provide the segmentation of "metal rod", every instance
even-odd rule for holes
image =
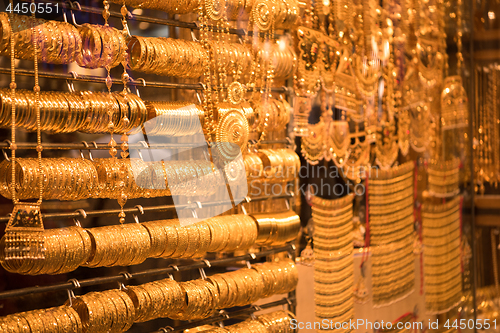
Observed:
[[[96,143],[96,147],[92,144],[87,146],[83,143],[43,143],[42,145],[44,150],[107,150],[113,148],[108,144],[100,143]],[[148,144],[148,148],[146,148],[140,144],[129,144],[129,149],[181,149],[189,147],[200,147],[200,143],[160,143],[158,144]],[[36,143],[28,142],[23,142],[17,143],[16,141],[17,150],[25,150],[36,149]],[[289,144],[288,140],[264,140],[259,143],[262,144]],[[0,149],[10,149],[10,144],[7,142],[0,142]]]
[[[193,84],[160,82],[140,80],[135,80],[131,78],[128,82],[129,85],[134,86],[141,86],[157,88],[176,89],[203,90],[203,85],[199,83]],[[62,73],[39,71],[38,73],[39,77],[75,81],[98,83],[106,84],[106,78],[97,76],[78,74],[76,77],[68,73]],[[16,75],[30,76],[34,76],[34,70],[22,69],[16,69]],[[277,93],[289,93],[291,90],[287,87],[275,87],[270,90]],[[11,68],[0,68],[0,74],[11,75]],[[116,78],[112,79],[114,84],[123,84],[122,80]]]
[[[177,326],[172,329],[166,327],[152,333],[176,332],[180,332],[184,330],[221,321],[239,317],[243,315],[249,315],[255,312],[262,310],[267,309],[278,306],[293,303],[291,304],[295,304],[295,298],[283,298],[280,300],[263,304],[259,304],[258,307],[254,306],[250,306],[243,309],[238,310],[229,312],[225,312],[224,314],[219,314],[209,318],[192,322]]]
[[[201,268],[206,268],[207,266],[204,261],[197,262],[185,265],[179,265],[175,268],[171,266],[163,268],[151,269],[144,271],[132,273],[129,273],[128,277],[123,274],[120,274],[111,276],[91,278],[92,279],[78,280],[79,287],[74,284],[76,283],[67,282],[44,286],[38,286],[30,287],[7,291],[0,292],[0,299],[6,299],[14,297],[18,297],[36,293],[50,292],[72,290],[84,287],[92,286],[116,282],[124,282],[131,279],[167,274],[173,273],[177,271],[186,271]],[[277,253],[291,251],[293,246],[287,245],[285,246],[266,250],[253,254],[247,254],[240,256],[229,258],[210,260],[210,265],[223,265],[240,261],[249,261]]]
[[[177,210],[192,209],[194,204],[175,205],[162,205],[158,206],[142,207],[143,212],[160,212],[172,210]],[[42,219],[51,219],[53,220],[60,219],[83,218],[81,210],[66,213],[52,213],[42,214]],[[121,209],[103,209],[105,210],[88,211],[84,211],[87,217],[100,216],[110,216],[118,214],[122,211]],[[250,202],[254,202],[277,199],[289,199],[294,196],[290,194],[285,195],[273,196],[265,196],[250,198]],[[226,200],[227,201],[216,201],[203,203],[203,207],[208,207],[231,204],[234,202]],[[129,208],[122,209],[126,213],[133,213],[137,214],[141,213],[141,209],[137,207]],[[0,216],[0,222],[8,222],[10,216]]]
[[[163,82],[147,81],[142,79],[138,80],[130,78],[127,84],[132,86],[157,88],[174,89],[179,89],[202,90],[204,89],[202,84],[198,83],[177,83]],[[98,83],[106,83],[106,78],[98,76],[78,74],[76,77],[68,73],[60,73],[39,71],[37,76],[52,79],[65,80]],[[36,75],[34,71],[30,69],[16,69],[16,75],[32,76]],[[287,87],[275,87],[270,90],[277,93],[288,94],[291,90]],[[0,68],[0,74],[10,75],[10,68]],[[116,78],[112,80],[114,84],[123,84],[123,81]]]

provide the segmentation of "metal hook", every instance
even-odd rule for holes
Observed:
[[[174,265],[170,265],[167,267],[171,267],[175,270],[174,271],[178,272],[181,270],[177,267],[179,266]]]
[[[10,162],[11,161],[7,153],[4,149],[2,149],[2,153],[3,153],[5,159]],[[9,144],[9,147],[12,151],[12,142],[9,140],[5,140],[3,141]]]
[[[137,205],[133,207],[136,208],[137,208],[142,216],[144,214],[144,210],[142,206],[141,205]],[[136,223],[140,223],[138,216],[135,214],[133,214],[133,217]]]
[[[196,96],[198,100],[199,103],[202,104],[201,96],[200,96],[199,92],[196,92]]]
[[[171,326],[167,326],[163,328],[158,329],[161,331],[165,333],[167,333],[173,331],[174,331],[174,327],[173,329]]]
[[[250,256],[252,260],[255,260],[257,257],[255,253],[249,253],[249,257]]]
[[[139,143],[145,148],[143,149],[148,149],[149,147],[147,142],[143,140],[138,142]],[[143,162],[144,160],[141,149],[137,149],[137,152],[139,157]]]
[[[248,214],[244,206],[242,204],[240,207],[244,215],[248,215]]]
[[[146,87],[146,82],[144,78],[139,78],[134,81],[140,81],[142,82],[142,86],[145,87]],[[140,99],[140,93],[138,87],[138,85],[133,85],[135,86],[136,94]]]
[[[230,317],[228,313],[223,309],[219,311],[219,315],[223,316],[225,320],[226,319],[230,319]]]
[[[204,270],[204,268],[199,268],[200,275],[202,279],[202,280],[206,280],[207,278],[206,274]]]
[[[68,79],[67,81],[66,79],[66,83],[68,87],[68,89],[70,93],[74,93],[75,91],[74,85],[73,81]]]
[[[196,37],[194,33],[193,29],[190,30],[192,39],[194,42],[199,42],[199,41]]]
[[[247,260],[246,262],[245,262],[248,269],[251,269],[252,267],[251,263],[249,263],[251,262]]]
[[[73,284],[73,288],[81,288],[81,286],[79,282],[76,278],[71,278],[73,279],[69,279],[68,282],[71,282]]]
[[[78,209],[74,211],[78,213],[85,219],[86,219],[87,215],[84,209]],[[77,217],[73,218],[73,220],[76,226],[81,227],[82,227],[80,222]]]
[[[71,282],[73,286],[73,288],[71,289],[67,289],[68,296],[69,300],[69,305],[72,306],[72,299],[74,299],[76,298],[72,289],[76,288],[80,288],[81,286],[78,280],[74,278],[67,281],[70,282]]]
[[[201,202],[200,201],[196,201],[192,203],[191,202],[190,209],[194,218],[198,219],[198,214],[197,216],[196,208],[202,209],[201,208],[203,207]]]
[[[82,141],[82,143],[86,148],[88,152],[90,162],[91,161],[93,161],[93,157],[91,151],[91,150],[87,142],[86,141]],[[84,157],[84,156],[81,149],[80,152],[83,159]],[[94,141],[94,146],[96,146],[95,143]]]
[[[130,278],[134,277],[128,272],[122,272],[118,274],[122,275],[126,280],[132,279]],[[119,281],[118,282],[119,290],[127,290],[127,288],[123,282]]]
[[[210,261],[206,259],[201,260],[203,261],[208,268],[211,268],[212,267]]]
[[[74,13],[72,9],[70,11],[71,13],[73,23],[76,27],[80,27],[82,25],[79,25],[76,21]],[[81,9],[81,7],[79,3],[77,2],[79,1],[75,1],[71,3],[71,8],[73,8],[73,4],[74,6],[76,3],[76,8],[77,6],[80,11]]]
[[[66,12],[67,6],[66,8],[66,3],[62,3],[63,11],[63,18],[65,23],[68,23]]]
[[[260,311],[263,309],[258,305],[254,305],[252,306],[255,311]]]
[[[69,304],[70,308],[73,304],[71,300],[76,298],[73,291],[71,289],[67,289]]]

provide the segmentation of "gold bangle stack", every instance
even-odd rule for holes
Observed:
[[[352,222],[353,214],[353,193],[342,198],[333,200],[313,196],[311,200],[314,229],[313,239],[314,249],[314,268],[315,314],[317,318],[331,320],[337,322],[347,314],[352,313],[354,302],[352,290],[354,284],[353,277],[353,226]]]
[[[422,204],[422,226],[424,261],[424,277],[426,308],[428,312],[435,314],[446,312],[460,302],[462,291],[461,252],[460,207],[461,197],[457,196],[444,204],[435,205],[433,204]]]
[[[370,244],[372,252],[372,269],[373,301],[376,306],[388,304],[405,297],[413,291],[415,275],[414,270],[413,238],[414,232],[414,217],[413,196],[414,178],[413,180],[414,162],[410,162],[387,170],[372,170],[368,180]]]
[[[68,228],[45,229],[44,234],[46,254],[44,260],[28,259],[20,261],[1,261],[2,266],[8,271],[20,274],[38,275],[43,274],[60,274],[73,271],[87,261],[92,252],[92,245],[90,237],[86,230],[79,227],[66,227]],[[0,251],[4,250],[4,237],[0,242]],[[5,254],[1,253],[2,259]]]
[[[414,274],[414,264],[413,243],[412,239],[407,238],[395,243],[371,247],[372,255],[372,285],[373,301],[377,304],[388,304],[405,297],[413,291],[415,275]]]
[[[33,31],[31,28],[31,20],[33,19],[28,16],[12,14],[13,22],[10,21],[10,16],[6,13],[1,13],[0,22],[2,35],[0,45],[0,55],[10,55],[10,39],[14,37],[15,58],[22,59],[33,60],[34,56],[33,39],[37,36],[38,61],[56,64],[68,64],[74,62],[82,47],[82,41],[77,29],[72,25],[66,22],[50,21],[38,18],[35,21]],[[32,35],[35,28],[38,32],[34,35]]]
[[[83,91],[73,93],[51,92],[40,92],[40,130],[55,133],[66,133],[78,131],[89,133],[127,133],[142,126],[147,120],[147,111],[144,102],[135,94],[127,93],[126,101],[123,92],[117,93],[104,93]],[[16,109],[16,126],[24,128],[30,131],[36,130],[35,92],[26,90],[17,90],[15,103]],[[10,111],[12,102],[9,89],[0,89],[1,108],[0,121],[0,127],[7,127],[10,123]],[[110,119],[113,123],[113,127],[109,127]],[[126,114],[128,121],[122,120]],[[109,110],[114,110],[111,117]]]
[[[197,42],[188,41],[171,38],[155,37],[148,37],[132,36],[128,43],[129,64],[132,70],[146,73],[187,78],[197,78],[203,75],[203,64],[205,52],[201,44]],[[221,44],[211,43],[211,49],[220,65],[230,68],[238,65],[244,73],[251,62],[251,55],[244,45],[233,43],[225,43]]]
[[[456,158],[449,161],[432,161],[428,166],[427,172],[428,174],[428,182],[429,194],[436,197],[448,197],[456,195],[459,193],[459,171],[460,159]]]
[[[288,212],[276,213],[264,213],[252,215],[256,220],[258,228],[258,236],[256,242],[256,244],[263,246],[275,246],[284,244],[296,238],[300,228],[300,217],[293,211],[286,211]]]
[[[258,129],[262,130],[264,127],[264,123],[266,123],[265,127],[267,131],[277,131],[285,129],[290,120],[290,118],[292,111],[290,105],[283,99],[269,99],[267,104],[263,104],[260,100],[253,100],[252,105],[254,112],[256,118],[255,123],[252,129]]]
[[[40,121],[41,130],[56,133],[67,133],[77,131],[81,128],[88,115],[88,111],[82,99],[74,94],[58,92],[40,92]],[[36,113],[34,101],[35,99],[35,93],[30,90],[17,90],[14,103],[16,108],[16,126],[31,131],[36,130]],[[10,111],[12,107],[12,103],[10,91],[6,89],[0,89],[0,100],[1,104],[0,127],[8,127],[10,123]]]
[[[12,333],[31,332],[66,332],[83,333],[83,326],[80,317],[76,311],[70,306],[62,306],[25,312],[10,315],[0,318],[0,331]]]
[[[146,228],[140,224],[133,223],[119,225],[107,226],[86,229],[91,239],[93,251],[87,261],[82,266],[92,267],[113,266],[126,266],[139,264],[145,261],[150,255],[151,243],[149,234]]]
[[[138,128],[147,121],[147,112],[145,104],[137,95],[129,93],[125,94],[124,92],[116,93],[76,92],[75,94],[82,99],[88,111],[87,117],[79,131],[87,133],[108,133],[110,132],[124,134]],[[110,118],[110,109],[114,110]],[[112,120],[113,126],[109,126]]]
[[[145,198],[175,195],[212,195],[218,189],[212,184],[221,184],[221,174],[213,170],[212,162],[203,160],[192,161],[173,161],[145,162],[140,159],[124,159],[108,158],[89,160],[78,158],[47,158],[42,160],[43,184],[43,199],[72,200],[78,200],[90,198],[122,198],[125,194],[126,198]],[[21,199],[37,198],[40,190],[38,184],[39,177],[38,160],[31,158],[18,158],[16,162],[16,196]],[[5,171],[0,174],[0,195],[11,199],[10,174],[11,162],[5,160],[0,163],[0,170]]]
[[[91,161],[82,159],[72,158],[48,158],[42,159],[42,176],[39,172],[38,158],[18,158],[16,161],[16,197],[22,199],[37,198],[40,192],[39,183],[39,177],[43,177],[43,199],[75,200],[79,200],[91,197],[94,192],[98,190],[98,181],[96,169]],[[11,169],[11,161],[4,160],[0,164],[0,194],[5,197],[11,198],[12,194],[9,184],[11,180],[11,174],[6,171]]]
[[[219,297],[217,289],[211,282],[207,280],[200,279],[198,280],[180,282],[179,285],[185,296],[183,305],[176,310],[175,313],[171,314],[169,318],[180,320],[184,320],[201,319],[206,318],[214,314],[217,308],[219,308],[218,303],[218,299]]]
[[[46,261],[34,260],[4,261],[4,237],[0,244],[0,255],[2,266],[8,271],[23,274],[37,275],[42,274],[57,274],[70,272],[81,266],[93,267],[112,266],[123,266],[140,264],[148,258],[200,258],[205,256],[207,252],[232,252],[238,250],[246,250],[256,245],[278,245],[296,238],[300,224],[298,216],[291,211],[286,213],[277,214],[276,221],[279,227],[258,229],[259,223],[254,217],[246,215],[239,215],[219,216],[186,226],[181,226],[178,220],[162,220],[140,223],[132,223],[84,229],[77,227],[44,230],[44,234],[46,245]],[[273,237],[271,242],[257,242],[258,235],[262,235],[267,232],[267,237]],[[292,220],[294,228],[288,227]]]
[[[184,292],[179,283],[174,280],[168,279],[164,279],[136,286],[128,286],[125,291],[132,301],[135,309],[135,322],[143,322],[155,319],[168,317],[185,308],[185,297]]]
[[[122,32],[110,26],[92,25],[86,23],[77,27],[82,41],[81,51],[77,56],[76,60],[79,66],[87,68],[112,68],[117,66],[125,60],[124,56],[124,52],[126,45],[126,41]]]
[[[274,183],[293,181],[298,175],[300,168],[300,160],[297,154],[292,149],[261,149],[255,154],[246,154],[244,157],[244,161],[247,174],[247,179],[249,182],[254,181],[264,181]]]
[[[148,112],[148,120],[144,125],[144,132],[149,136],[159,135],[166,136],[188,136],[202,133],[204,115],[202,106],[187,102],[154,102],[144,101]]]
[[[71,306],[78,314],[81,320],[83,328],[83,332],[123,332],[129,329],[133,324],[135,317],[135,308],[133,303],[129,296],[124,291],[118,290],[107,290],[100,292],[92,292],[72,300]]]
[[[207,279],[217,288],[218,294],[218,307],[219,309],[250,304],[261,298],[265,298],[277,294],[281,294],[289,292],[295,289],[298,281],[298,271],[293,261],[289,260],[282,260],[277,262],[270,262],[253,265],[252,268],[245,268],[232,272],[212,275]]]
[[[101,159],[94,159],[93,163],[97,171],[98,176],[99,190],[91,197],[119,199],[122,195],[122,190],[128,199],[137,198],[167,196],[171,194],[167,184],[167,180],[162,162],[145,162],[140,159],[125,159],[103,158]]]
[[[293,75],[296,64],[296,55],[294,49],[288,44],[284,44],[285,42],[281,41],[272,45],[272,49],[269,56],[271,57],[273,65],[275,78],[277,80],[285,80],[289,78]],[[259,63],[263,63],[266,52],[262,49],[257,52],[256,57],[256,61]]]
[[[255,245],[258,237],[258,224],[252,216],[244,215],[230,215],[226,216],[219,216],[208,219],[207,222],[211,236],[210,244],[208,248],[208,252],[227,252],[239,250],[245,250]]]

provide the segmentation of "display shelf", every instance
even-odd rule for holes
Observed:
[[[55,213],[41,214],[42,219],[50,219],[54,220],[59,219],[73,219],[90,217],[95,216],[110,216],[119,214],[121,212],[137,214],[141,214],[145,212],[162,212],[172,210],[194,209],[199,207],[200,203],[194,202],[193,203],[181,205],[165,205],[145,207],[138,205],[132,208],[116,209],[104,209],[92,211],[86,211],[82,209],[79,209],[74,212],[66,213]],[[255,202],[279,199],[290,199],[295,196],[291,193],[286,195],[270,196],[253,197],[255,198],[246,197],[244,202]],[[220,201],[206,202],[202,204],[205,207],[210,207],[220,205],[226,205],[231,204],[234,202],[226,200],[227,201]],[[11,216],[0,217],[0,223],[7,223]]]
[[[130,78],[127,82],[128,85],[139,87],[149,87],[154,88],[175,89],[204,90],[203,84],[199,83],[187,84],[189,83],[175,83],[151,81],[147,81],[141,78],[137,79]],[[106,84],[106,78],[92,75],[77,74],[76,72],[66,73],[62,73],[39,71],[38,73],[39,77],[54,79],[59,79],[63,80],[76,81]],[[34,70],[22,69],[16,69],[15,71],[16,75],[29,76],[34,76]],[[273,87],[270,91],[278,93],[291,93],[292,90],[287,87]],[[10,68],[2,68],[0,70],[0,74],[8,75],[12,74]],[[122,79],[112,78],[113,84],[123,84]]]
[[[123,283],[132,279],[156,276],[159,275],[171,274],[176,272],[187,271],[195,269],[201,269],[218,265],[226,265],[240,261],[251,261],[271,255],[284,252],[288,252],[292,255],[295,250],[295,245],[291,243],[287,245],[262,251],[257,253],[251,253],[239,256],[228,258],[217,259],[209,261],[205,260],[183,265],[173,265],[163,268],[151,269],[133,273],[123,272],[119,274],[101,277],[97,277],[83,280],[72,279],[67,282],[44,286],[36,286],[0,292],[0,299],[5,299],[38,293],[62,291],[73,290],[84,287],[100,285],[110,283]]]

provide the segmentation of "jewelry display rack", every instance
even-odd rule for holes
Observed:
[[[203,279],[205,275],[204,269],[212,267],[226,267],[243,262],[249,266],[253,261],[275,255],[287,253],[290,258],[295,260],[295,245],[287,242],[286,246],[274,247],[261,247],[260,251],[242,255],[224,256],[209,260],[176,259],[176,264],[166,267],[143,270],[131,273],[127,272],[84,279],[71,279],[67,282],[29,287],[0,292],[0,300],[4,300],[42,293],[67,292],[71,301],[74,290],[116,282],[122,288],[126,288],[125,284],[129,281],[140,278],[168,275],[178,272],[186,272],[199,269]],[[152,81],[140,78],[134,79],[130,76],[125,80],[118,78],[109,78],[92,75],[77,74],[76,72],[62,73],[16,68],[15,74],[19,76],[36,77],[59,80],[66,80],[69,88],[73,81],[142,88],[181,89],[199,91],[207,89],[202,83],[187,83]],[[182,205],[137,205],[131,208],[87,210],[82,208],[71,212],[53,212],[40,214],[41,219],[52,220],[72,220],[79,226],[81,221],[91,217],[114,216],[121,214],[133,214],[135,221],[139,223],[139,216],[147,212],[171,212],[201,208],[201,203],[196,202]],[[295,291],[291,291],[285,298],[258,305],[250,305],[234,311],[221,310],[218,314],[202,320],[191,320],[176,326],[159,328],[156,332],[180,332],[187,329],[235,318],[249,318],[255,312],[280,306],[287,306],[290,313],[295,314]],[[42,143],[43,150],[65,151],[78,150],[83,159],[86,150],[89,160],[93,160],[92,151],[110,150],[115,147],[109,144],[83,141],[79,143]],[[184,22],[172,19],[161,19],[144,15],[129,14],[128,20],[195,30],[200,30],[199,24],[192,22]],[[66,18],[70,17],[77,26],[73,11],[103,16],[102,8],[84,6],[75,1],[51,1],[63,7],[65,21],[72,23]],[[295,207],[295,190],[298,183],[294,182],[294,191],[280,195],[248,197],[233,209],[234,212],[246,203],[263,202],[274,200],[285,200],[288,207]],[[176,150],[199,146],[199,144],[179,143],[167,143],[163,144],[140,142],[136,144],[129,144],[127,149],[161,149]],[[248,140],[253,147],[294,147],[289,137],[282,140],[267,138],[263,140]],[[29,142],[15,142],[16,150],[37,150],[40,144]],[[9,153],[13,144],[9,139],[0,143],[4,159],[9,161]],[[288,95],[293,91],[287,86],[269,88],[270,92]],[[212,201],[203,203],[203,207],[233,204],[233,201]],[[240,29],[229,28],[227,33],[242,36],[254,33]],[[122,19],[123,15],[117,11],[109,10],[109,16]],[[0,68],[0,75],[11,75],[11,68]],[[0,223],[7,223],[12,216],[0,216]],[[215,91],[220,88],[212,87]],[[241,210],[247,215],[243,207]],[[260,90],[259,86],[253,89]]]

